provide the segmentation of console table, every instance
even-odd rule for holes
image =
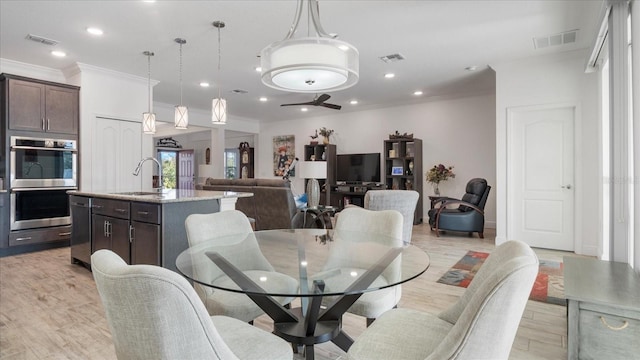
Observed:
[[[568,359],[632,359],[640,356],[640,277],[628,264],[623,263],[602,261],[589,258],[564,257],[564,271],[565,295],[568,301]]]

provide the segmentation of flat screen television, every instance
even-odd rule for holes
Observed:
[[[341,154],[337,155],[337,169],[336,180],[339,182],[354,183],[379,183],[381,178],[380,163],[380,153],[365,153],[363,154]]]

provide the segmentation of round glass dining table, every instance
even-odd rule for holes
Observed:
[[[342,316],[355,301],[364,293],[393,287],[414,279],[426,271],[430,263],[428,254],[417,247],[386,236],[352,231],[316,229],[259,230],[251,233],[217,237],[190,247],[177,257],[176,266],[179,272],[192,281],[219,290],[247,294],[274,322],[274,333],[293,344],[306,346],[305,353],[307,359],[313,359],[313,345],[327,341],[332,341],[346,352],[354,341],[341,328]],[[298,288],[294,291],[271,291],[269,270],[298,280]],[[290,309],[275,301],[272,297],[301,297],[301,307]],[[263,273],[258,277],[252,277],[257,264],[266,264],[269,271]],[[331,296],[322,308],[322,299]]]

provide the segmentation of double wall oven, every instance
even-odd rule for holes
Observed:
[[[10,184],[11,192],[10,197],[11,209],[10,224],[11,230],[20,230],[65,225],[70,225],[69,198],[67,191],[77,189],[77,142],[73,140],[36,138],[17,136],[12,136],[10,140]]]

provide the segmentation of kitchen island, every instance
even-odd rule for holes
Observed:
[[[160,192],[147,191],[121,192],[99,192],[69,191],[71,212],[71,262],[84,264],[90,267],[90,254],[101,249],[109,249],[115,252],[130,264],[147,264],[158,265],[175,271],[175,260],[178,254],[189,247],[184,222],[188,215],[196,213],[210,213],[234,209],[237,198],[254,196],[252,193],[177,189]]]

